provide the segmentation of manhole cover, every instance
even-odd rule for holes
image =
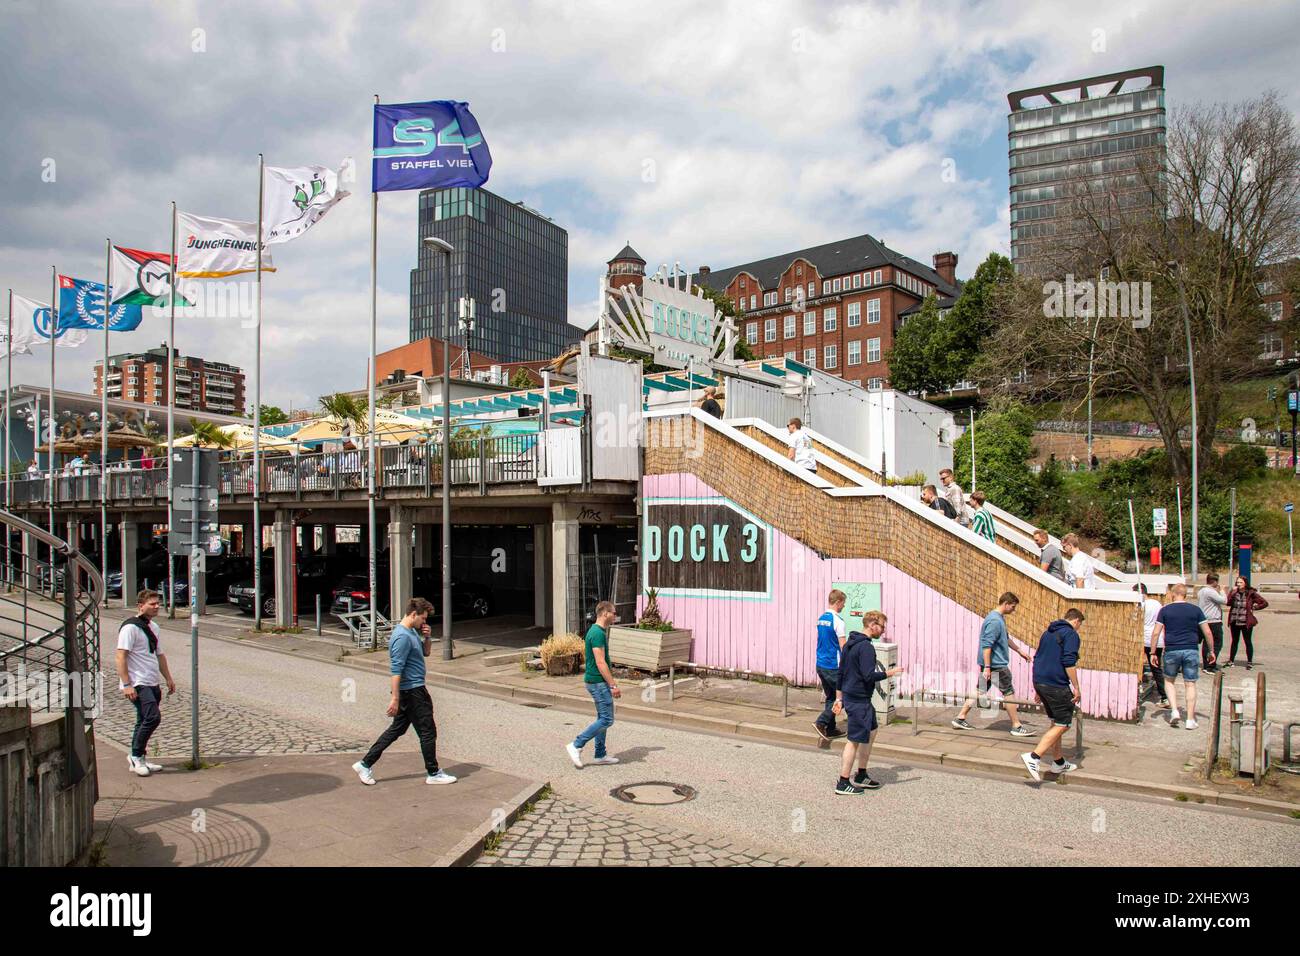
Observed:
[[[610,795],[621,801],[641,805],[668,805],[693,800],[697,792],[694,788],[687,785],[663,781],[651,781],[623,785],[610,791]]]

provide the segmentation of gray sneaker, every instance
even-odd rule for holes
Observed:
[[[951,721],[951,725],[954,729],[965,730],[975,730],[976,728],[964,719],[960,718],[957,718]]]
[[[1022,724],[1015,727],[1010,730],[1010,735],[1014,737],[1029,737],[1033,736],[1032,732]]]

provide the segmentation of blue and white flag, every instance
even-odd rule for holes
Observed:
[[[30,354],[30,346],[48,344],[50,339],[51,313],[50,306],[15,294],[12,307],[13,336],[12,349],[15,354]],[[60,347],[75,348],[86,341],[88,333],[82,329],[68,327],[61,319],[55,337],[55,344]]]
[[[59,329],[104,329],[104,284],[59,275]],[[142,305],[124,302],[111,306],[109,318],[109,332],[134,331],[142,322]]]
[[[464,102],[432,101],[421,103],[375,105],[372,169],[372,192],[451,187],[478,187],[487,181],[492,163],[491,155],[477,122]]]

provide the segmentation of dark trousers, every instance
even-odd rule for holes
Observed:
[[[362,760],[365,767],[372,768],[391,744],[404,735],[408,728],[414,724],[419,739],[426,770],[431,775],[439,773],[439,767],[436,756],[436,740],[437,734],[431,698],[426,688],[422,686],[399,692],[399,710],[392,723],[379,737]]]
[[[160,723],[161,719],[160,707],[161,695],[159,686],[141,686],[135,687],[136,698],[133,702],[137,717],[132,738],[131,756],[142,758],[146,755],[148,742]]]
[[[836,722],[833,707],[837,695],[839,680],[839,668],[818,668],[817,673],[822,686],[825,701],[823,712],[815,721],[826,729],[833,732],[836,728]]]
[[[1239,638],[1244,640],[1248,662],[1253,662],[1253,647],[1252,642],[1253,626],[1231,624],[1230,626],[1231,632],[1230,661],[1234,661],[1237,653]]]
[[[1152,665],[1150,648],[1145,648],[1144,651],[1147,667],[1150,669],[1155,686],[1159,695],[1159,699],[1163,700],[1167,699],[1167,695],[1165,685],[1165,679],[1161,667]]]
[[[1223,645],[1223,622],[1209,622],[1213,644],[1212,648],[1216,662],[1221,652]],[[1203,639],[1201,643],[1202,659],[1203,666],[1211,667],[1209,660],[1211,648],[1211,642]]]

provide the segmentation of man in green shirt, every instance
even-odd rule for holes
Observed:
[[[596,620],[586,634],[584,644],[585,666],[584,681],[588,692],[595,702],[597,719],[565,747],[574,767],[583,768],[581,752],[587,741],[595,740],[595,757],[592,763],[601,765],[618,764],[618,758],[606,754],[606,732],[614,721],[614,699],[621,697],[621,693],[611,674],[607,657],[608,641],[608,629],[615,621],[615,609],[611,602],[601,601],[595,609]]]
[[[996,528],[992,512],[985,506],[986,498],[983,492],[974,491],[969,498],[969,504],[973,510],[973,516],[971,524],[971,529],[991,542],[996,541]]]

